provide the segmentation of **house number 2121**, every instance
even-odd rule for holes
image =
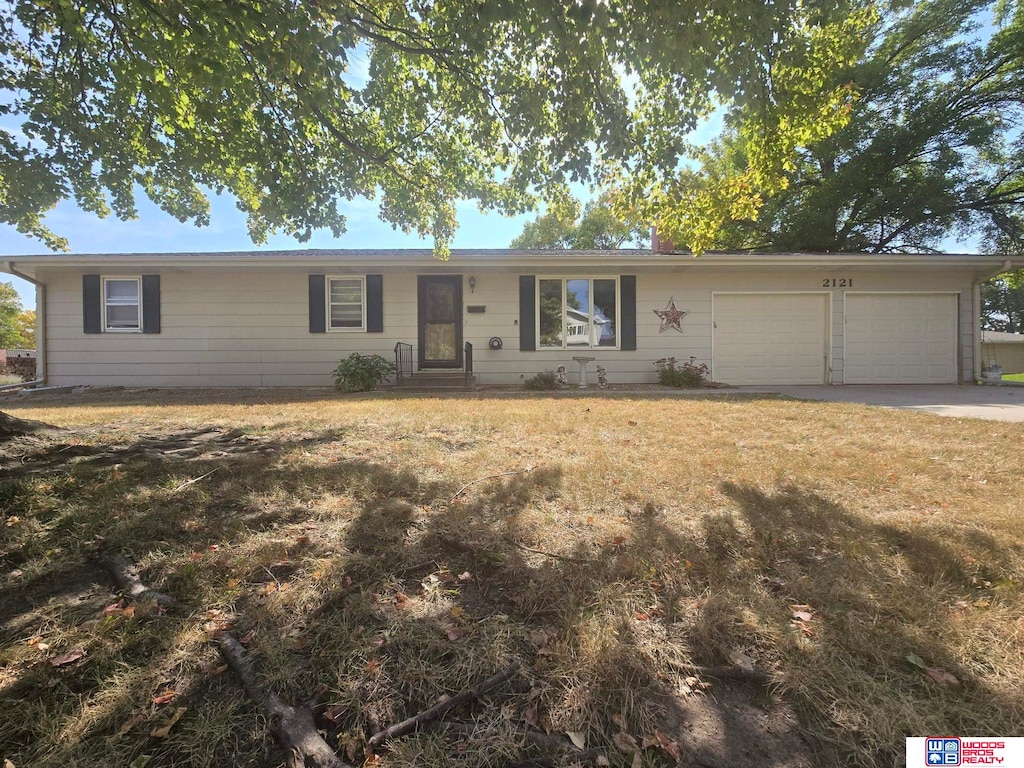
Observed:
[[[837,287],[844,288],[846,287],[853,288],[853,282],[852,278],[823,278],[822,287]]]

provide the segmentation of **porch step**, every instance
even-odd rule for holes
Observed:
[[[461,391],[467,391],[476,389],[476,377],[471,375],[467,378],[463,371],[422,371],[397,380],[395,387],[403,391],[434,391],[438,390]]]

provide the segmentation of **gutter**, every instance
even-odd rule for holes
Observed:
[[[3,270],[34,285],[36,289],[36,346],[37,358],[36,379],[30,382],[25,382],[19,385],[12,385],[1,388],[4,390],[45,384],[47,375],[46,308],[46,285],[38,280],[18,271],[14,266],[14,262],[7,261],[3,263]]]
[[[974,305],[974,331],[973,348],[974,352],[973,369],[975,383],[981,379],[981,329],[980,325],[981,315],[981,302],[980,285],[998,275],[1003,274],[1012,270],[1012,263],[1010,259],[1006,259],[1001,266],[992,272],[979,274],[972,284],[972,298]]]

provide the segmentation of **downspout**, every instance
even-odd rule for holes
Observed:
[[[12,261],[5,261],[3,270],[34,285],[36,289],[36,350],[37,358],[36,379],[30,382],[3,387],[3,389],[12,389],[45,384],[47,376],[46,307],[46,285],[38,280],[16,270]]]
[[[981,302],[980,285],[998,275],[1011,271],[1012,267],[1012,261],[1008,259],[1003,262],[1001,267],[989,273],[977,276],[972,285],[972,299],[974,306],[973,315],[974,337],[973,344],[974,352],[973,369],[975,382],[979,382],[981,378]]]

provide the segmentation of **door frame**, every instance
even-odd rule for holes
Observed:
[[[420,369],[462,369],[463,365],[463,275],[442,274],[444,275],[417,275],[417,326],[418,348],[418,363]],[[425,359],[425,338],[424,329],[426,318],[425,312],[426,304],[424,299],[426,286],[431,283],[449,283],[454,286],[456,311],[455,326],[456,358],[452,361],[429,361]]]

